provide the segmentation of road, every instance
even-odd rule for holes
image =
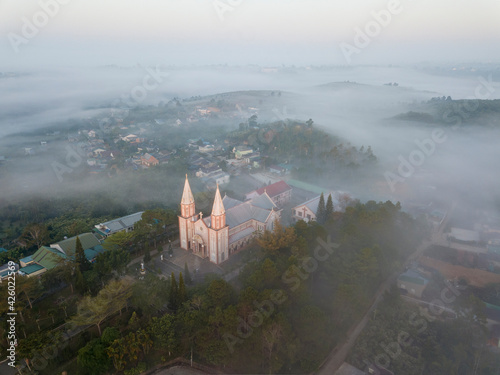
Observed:
[[[365,327],[368,321],[370,316],[381,300],[385,291],[389,290],[396,280],[397,276],[403,271],[399,270],[394,273],[380,286],[375,295],[373,303],[358,324],[348,332],[346,340],[341,344],[335,347],[317,372],[316,375],[332,375],[337,371],[344,361],[359,335]],[[446,217],[440,225],[437,231],[435,231],[432,235],[431,241],[425,240],[419,246],[408,258],[406,264],[409,264],[418,258],[426,248],[440,239],[448,221],[455,207],[455,204],[453,204]]]

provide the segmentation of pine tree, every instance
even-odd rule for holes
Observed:
[[[324,195],[325,194],[321,193],[320,197],[316,214],[316,219],[318,223],[323,224],[325,221],[325,217],[326,211],[325,204]]]
[[[185,261],[184,272],[185,280],[187,285],[190,285],[192,283],[192,279],[186,262]]]
[[[329,194],[326,205],[325,214],[325,222],[327,222],[333,218],[334,209],[333,202],[331,194]]]
[[[79,266],[79,268],[82,273],[90,269],[91,267],[90,263],[87,259],[85,255],[83,247],[80,240],[78,236],[76,237],[75,254],[76,261]]]
[[[179,306],[184,302],[186,301],[186,291],[183,276],[181,271],[179,278],[178,295],[177,302]]]
[[[178,289],[174,273],[172,271],[171,276],[170,283],[169,304],[170,309],[175,310],[177,310],[177,306],[178,306],[177,302],[178,298]]]
[[[87,292],[88,287],[87,284],[79,267],[76,267],[75,272],[75,287],[78,292],[83,295],[83,294]]]

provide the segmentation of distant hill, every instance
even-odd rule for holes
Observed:
[[[452,100],[450,97],[446,98],[435,98],[417,105],[412,105],[411,111],[394,116],[392,119],[416,122],[427,124],[436,124],[448,126],[479,126],[492,127],[496,128],[500,127],[500,99],[490,100],[476,100],[472,99],[468,100]]]

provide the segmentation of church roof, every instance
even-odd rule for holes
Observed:
[[[181,202],[181,204],[185,204],[187,205],[193,203],[194,203],[194,198],[192,193],[191,190],[187,176],[187,174],[186,173],[186,178],[184,188],[182,197]]]
[[[239,225],[252,219],[260,222],[265,223],[271,212],[271,210],[262,208],[252,205],[251,201],[247,201],[233,207],[227,210],[226,215],[226,222],[230,227],[234,227]]]
[[[217,183],[216,195],[215,193],[215,198],[212,210],[212,215],[216,216],[220,216],[224,214],[226,211],[225,212],[223,201],[221,197],[218,184]]]
[[[262,194],[251,199],[251,204],[258,207],[265,209],[270,210],[277,207],[270,197],[267,193]]]
[[[250,227],[229,236],[228,240],[229,244],[231,244],[254,233],[254,231],[253,227]]]
[[[236,199],[225,196],[223,199],[223,204],[226,209],[227,210],[228,210],[235,206],[243,203],[243,202]]]

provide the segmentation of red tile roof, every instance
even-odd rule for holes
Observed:
[[[283,193],[292,189],[285,181],[282,180],[275,183],[259,189],[256,192],[260,195],[262,195],[265,191],[271,198],[273,197]]]

